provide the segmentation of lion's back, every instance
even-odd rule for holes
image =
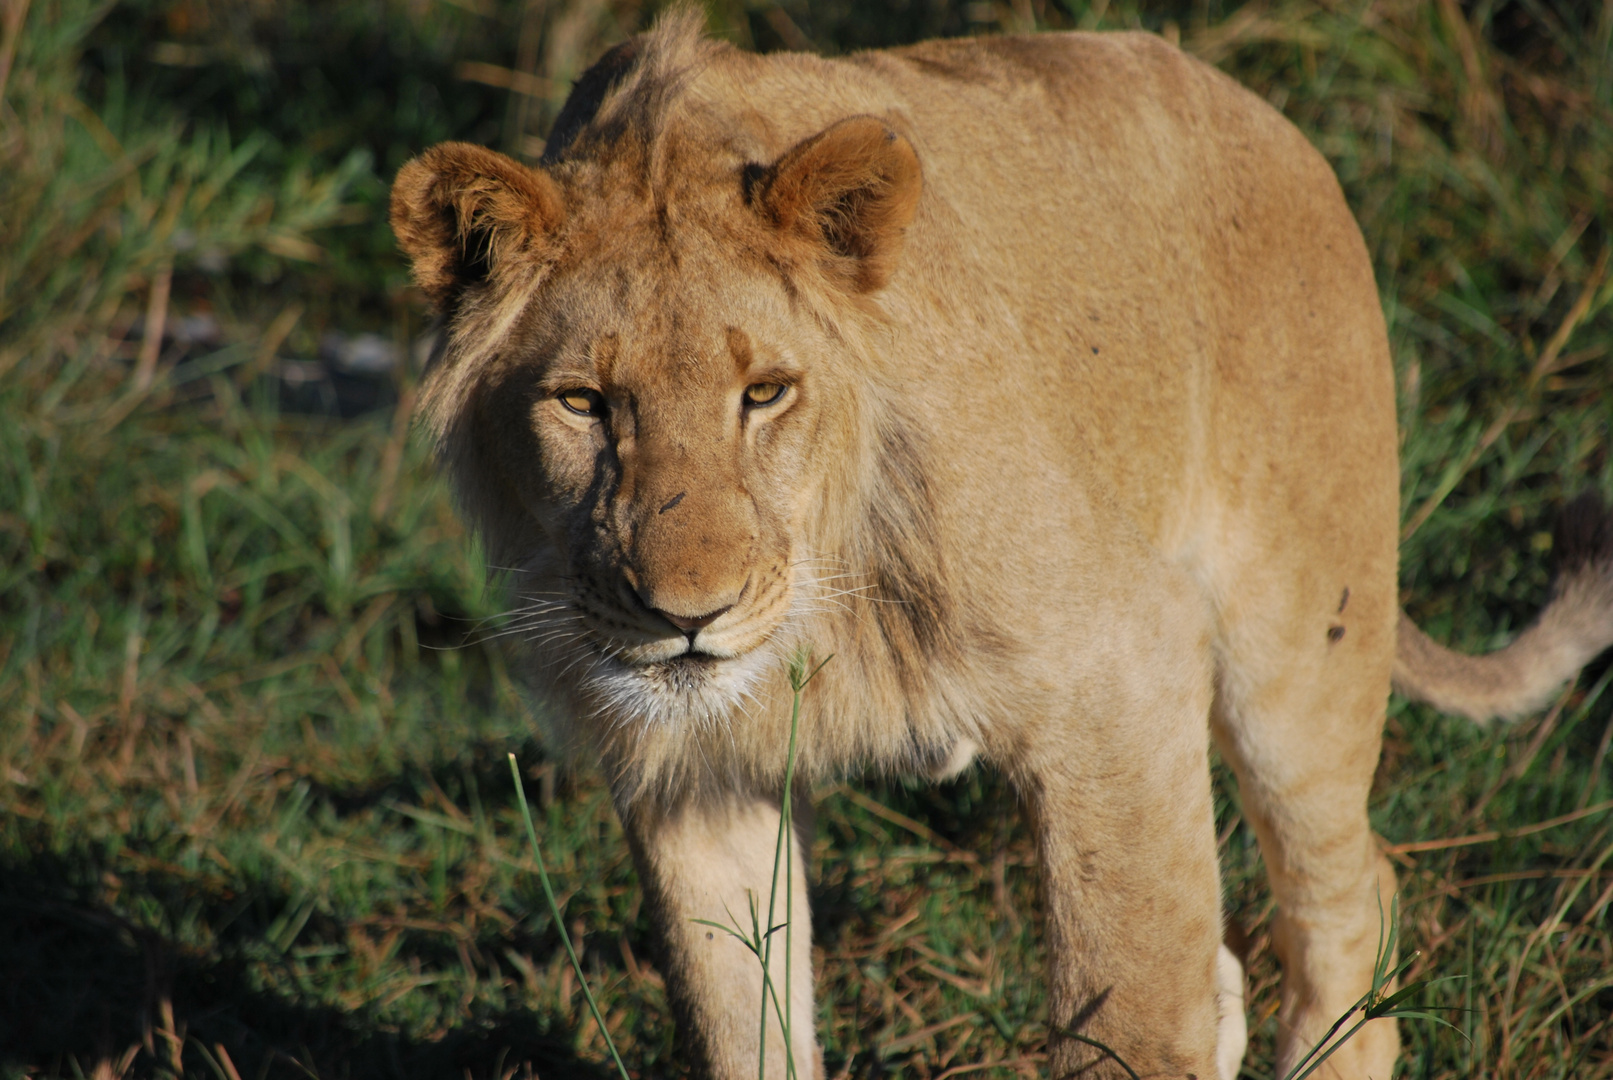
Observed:
[[[890,88],[924,162],[928,201],[910,238],[909,259],[888,300],[917,339],[906,362],[922,365],[969,363],[959,330],[1004,378],[1002,407],[1040,420],[1048,450],[1096,462],[1146,531],[1167,549],[1192,545],[1194,524],[1229,508],[1204,502],[1235,488],[1244,500],[1294,509],[1324,523],[1347,505],[1372,536],[1392,529],[1397,510],[1393,394],[1383,323],[1366,248],[1330,166],[1289,121],[1238,83],[1151,35],[1073,33],[932,42],[854,59]],[[936,401],[936,409],[956,413],[962,402]]]

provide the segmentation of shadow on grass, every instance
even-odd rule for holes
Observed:
[[[411,763],[363,777],[302,777],[312,798],[329,806],[339,818],[394,804],[420,804],[426,807],[440,806],[437,800],[445,797],[462,810],[469,804],[483,803],[491,808],[513,802],[506,754],[514,753],[533,805],[544,810],[554,801],[574,796],[576,777],[546,754],[531,734],[518,738],[475,739],[461,747],[458,760],[425,764]]]
[[[878,844],[933,846],[932,836],[953,849],[973,855],[983,867],[1011,845],[1028,848],[1029,838],[1020,800],[1006,777],[992,768],[977,763],[958,778],[939,784],[867,778],[852,784],[867,797],[928,832],[927,836],[848,805],[815,812],[828,817],[826,833],[832,841],[831,865],[841,854],[857,849],[859,838],[847,829],[852,820],[870,831]],[[813,943],[831,948],[840,944],[848,933],[873,918],[880,919],[879,905],[845,873],[836,873],[832,865],[811,882]],[[962,879],[982,871],[960,867],[954,871]]]
[[[0,861],[0,1071],[56,1076],[87,1074],[102,1059],[118,1060],[131,1047],[141,1044],[129,1076],[171,1072],[162,1003],[171,1001],[173,1028],[185,1036],[183,1072],[194,1077],[217,1075],[200,1048],[224,1047],[244,1080],[315,1076],[320,1078],[425,1077],[481,1078],[531,1074],[547,1078],[599,1080],[611,1074],[575,1056],[568,1033],[542,1031],[537,1014],[521,1008],[478,1016],[472,1024],[429,1041],[389,1031],[363,1006],[352,1009],[296,1003],[256,986],[250,967],[233,946],[207,950],[189,947],[135,924],[104,904],[86,901],[83,883],[101,876],[102,869],[88,858],[46,854]],[[222,896],[194,898],[191,903],[216,907],[214,926],[228,924],[256,903],[250,898]]]

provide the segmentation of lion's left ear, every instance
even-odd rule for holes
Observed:
[[[883,288],[893,271],[902,246],[904,230],[914,218],[922,188],[921,167],[910,143],[875,117],[862,116],[846,119],[803,141],[754,178],[749,191],[758,208],[776,227],[827,248],[828,264],[853,292],[868,293]]]
[[[404,165],[392,187],[390,215],[393,232],[411,261],[415,280],[439,309],[447,307],[465,286],[538,263],[552,248],[554,235],[565,218],[561,192],[548,174],[481,147],[463,143],[445,143],[431,148]]]

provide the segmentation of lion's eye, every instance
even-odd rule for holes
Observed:
[[[785,393],[786,387],[779,383],[759,383],[748,386],[743,393],[747,405],[755,407],[761,407],[773,404],[780,400]]]
[[[604,400],[598,392],[588,389],[573,389],[564,391],[557,395],[562,404],[570,411],[580,415],[594,417],[602,415],[604,411]]]

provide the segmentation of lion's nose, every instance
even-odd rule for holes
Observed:
[[[731,609],[733,605],[728,605],[703,615],[695,617],[683,617],[658,608],[651,608],[656,612],[680,630],[686,633],[697,631],[703,628]]]

